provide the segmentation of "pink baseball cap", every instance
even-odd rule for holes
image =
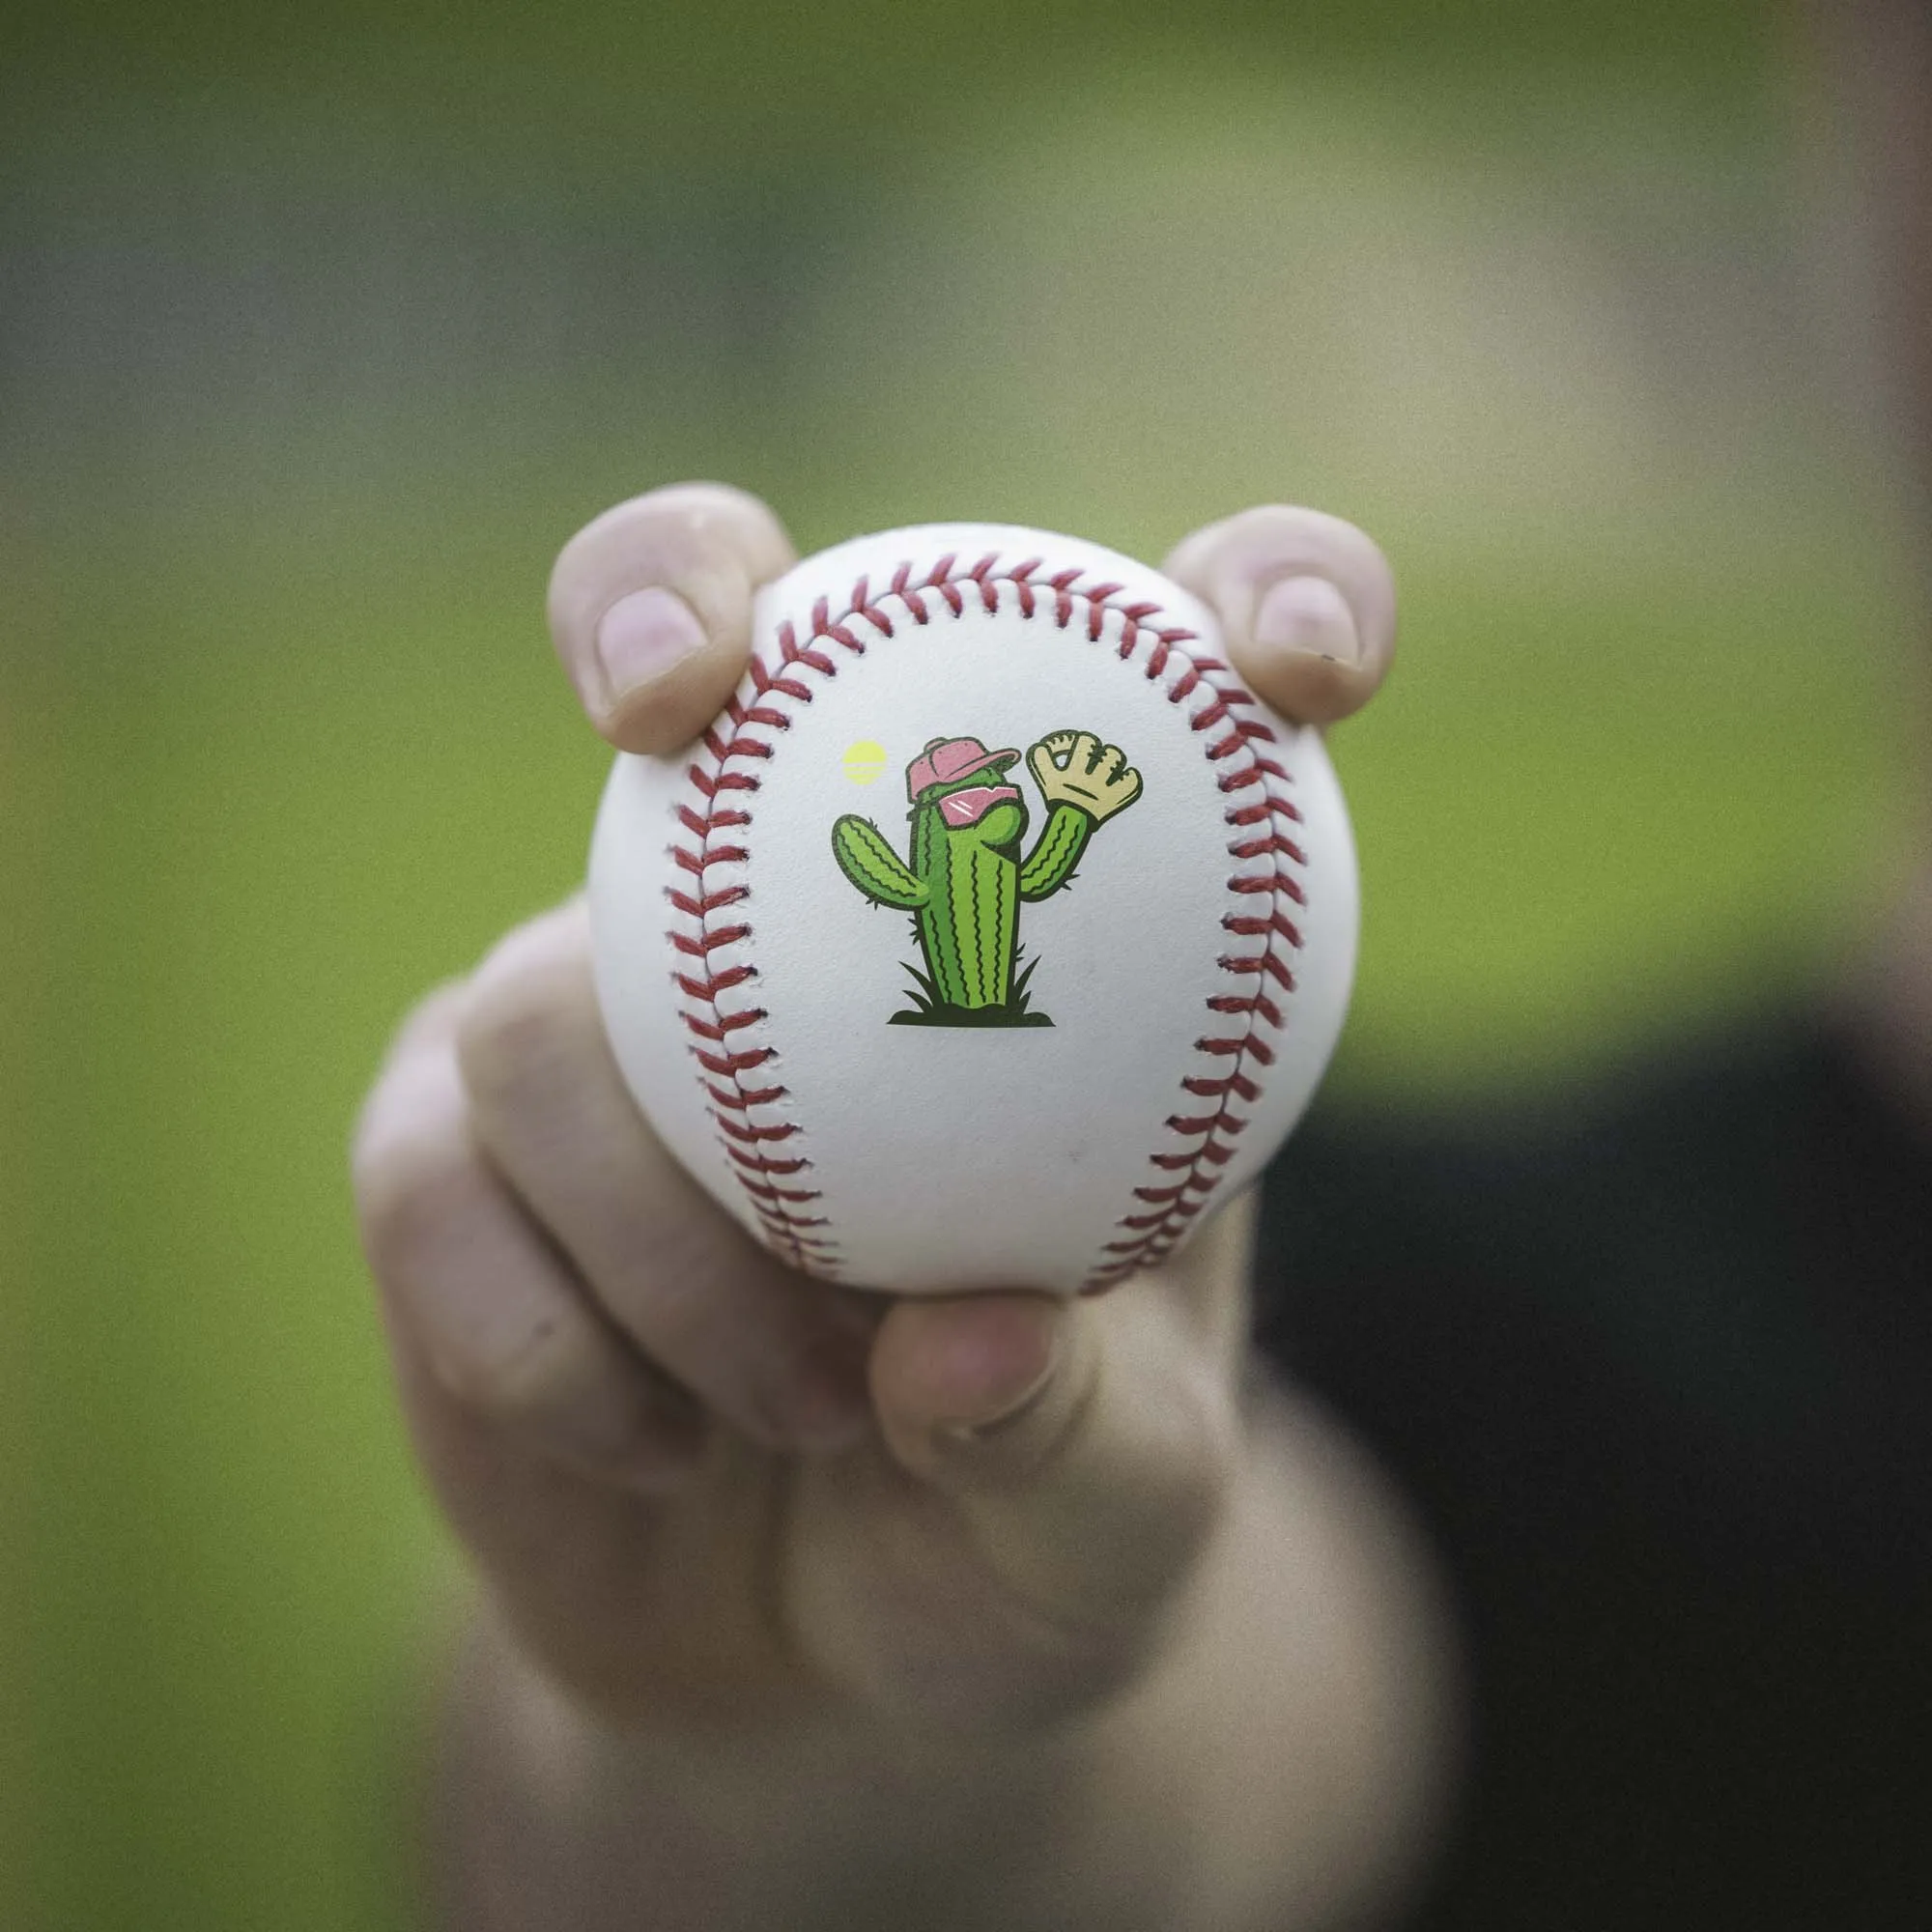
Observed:
[[[932,785],[950,783],[994,766],[1003,769],[1017,761],[1021,754],[1016,749],[989,752],[978,738],[964,737],[950,740],[936,739],[928,742],[922,754],[907,769],[907,787],[909,800],[916,802],[920,794]]]

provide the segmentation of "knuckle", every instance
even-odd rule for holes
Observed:
[[[476,1100],[497,1100],[516,1095],[556,1062],[576,1032],[587,987],[588,965],[581,908],[574,905],[510,933],[486,958],[471,979],[455,1031],[456,1057],[465,1087]]]
[[[778,526],[776,516],[762,499],[735,486],[710,481],[683,481],[660,487],[633,500],[635,513],[723,555],[732,554],[756,537],[763,537]]]
[[[1196,534],[1176,553],[1176,562],[1198,586],[1214,592],[1288,570],[1317,574],[1388,573],[1386,561],[1378,547],[1360,527],[1343,519],[1306,506],[1272,503],[1252,506]]]
[[[478,1418],[502,1428],[524,1428],[578,1413],[595,1382],[601,1363],[599,1353],[581,1324],[569,1320],[561,1307],[537,1311],[513,1331],[488,1325],[454,1325],[425,1349],[430,1371],[450,1399]]]
[[[408,1011],[392,1035],[388,1059],[392,1064],[436,1045],[449,1037],[462,1007],[465,986],[460,980],[449,980],[432,989]]]
[[[781,520],[760,498],[732,486],[715,482],[680,482],[621,501],[594,519],[565,544],[553,570],[549,601],[554,628],[562,639],[586,636],[603,609],[620,592],[658,584],[675,588],[702,606],[721,584],[733,587],[730,602],[745,601],[749,585],[781,573],[794,554]]]
[[[405,1281],[420,1269],[424,1256],[447,1232],[467,1191],[474,1185],[476,1159],[464,1129],[459,1094],[445,1097],[411,1092],[430,1082],[397,1083],[386,1094],[378,1092],[358,1129],[352,1156],[352,1177],[360,1236],[366,1257],[380,1281],[393,1285]]]

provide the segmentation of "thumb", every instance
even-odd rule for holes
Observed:
[[[1237,1429],[1226,1350],[1188,1297],[1177,1293],[1172,1269],[1136,1276],[1107,1296],[1065,1302],[1040,1294],[1009,1293],[899,1301],[881,1326],[870,1363],[874,1400],[887,1443],[908,1472],[949,1496],[980,1562],[1091,1669],[1128,1665],[1152,1634],[1160,1608],[1190,1574],[1232,1485]]]
[[[1163,570],[1211,606],[1220,621],[1231,664],[1257,694],[1281,713],[1303,724],[1326,725],[1355,713],[1373,697],[1389,669],[1396,639],[1396,594],[1389,564],[1377,545],[1356,526],[1314,510],[1266,504],[1247,510],[1192,534],[1168,556]]]
[[[696,736],[722,708],[744,670],[751,646],[753,593],[796,560],[790,540],[774,513],[756,498],[722,484],[689,483],[662,488],[608,510],[566,543],[554,568],[547,601],[553,639],[592,723],[618,750],[668,753]]]

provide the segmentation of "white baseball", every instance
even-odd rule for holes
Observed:
[[[1171,1253],[1263,1168],[1310,1100],[1344,1023],[1355,955],[1359,885],[1344,802],[1318,734],[1278,718],[1239,687],[1206,607],[1151,569],[1091,543],[1013,526],[949,524],[862,537],[805,560],[756,598],[752,667],[711,731],[674,757],[618,756],[599,813],[588,872],[598,990],[612,1048],[632,1093],[664,1142],[724,1206],[786,1262],[824,1279],[911,1293],[1018,1287],[1093,1293]],[[925,848],[913,845],[911,784],[925,790]],[[990,845],[1018,800],[1026,820],[1020,838]],[[1077,876],[1055,877],[1070,846]]]

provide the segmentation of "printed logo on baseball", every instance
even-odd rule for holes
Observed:
[[[679,755],[617,758],[597,822],[588,875],[598,993],[615,1057],[636,1099],[667,1146],[739,1220],[791,1265],[827,1280],[910,1293],[1016,1288],[1095,1293],[1168,1256],[1264,1167],[1312,1097],[1346,1016],[1356,945],[1359,887],[1345,806],[1319,734],[1288,724],[1245,692],[1220,654],[1214,618],[1197,600],[1150,568],[1086,541],[1010,526],[957,524],[858,538],[804,561],[757,596],[751,668],[714,727]]]

